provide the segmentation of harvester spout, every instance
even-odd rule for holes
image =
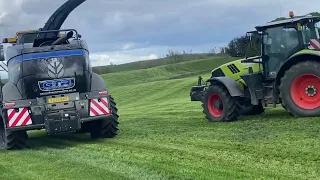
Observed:
[[[45,24],[45,26],[41,29],[42,31],[55,30],[59,30],[64,22],[71,12],[86,0],[69,0],[66,2],[55,11],[48,20]]]

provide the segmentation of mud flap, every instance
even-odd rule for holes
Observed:
[[[45,128],[48,134],[54,134],[66,132],[71,132],[76,131],[81,129],[81,123],[79,114],[75,113],[70,113],[66,114],[63,113],[59,114],[60,118],[56,118],[57,116],[57,114],[47,116],[45,120]],[[64,116],[61,115],[64,114]]]

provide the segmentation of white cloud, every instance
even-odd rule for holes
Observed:
[[[128,43],[124,44],[122,49],[125,50],[126,50],[134,48],[135,44],[136,43]]]

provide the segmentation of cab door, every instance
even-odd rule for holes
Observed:
[[[287,58],[292,55],[292,53],[297,51],[297,49],[300,49],[299,36],[298,30],[294,27],[290,27],[279,26],[275,27],[269,28],[264,32],[263,39],[263,51],[264,57],[263,61],[264,73],[267,79],[274,79],[276,76],[278,71]]]

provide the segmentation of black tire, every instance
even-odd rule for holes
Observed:
[[[288,70],[285,73],[281,80],[280,88],[280,97],[282,101],[282,106],[290,113],[296,117],[309,117],[320,116],[320,102],[318,98],[320,99],[320,94],[318,93],[320,90],[320,85],[316,85],[320,83],[320,65],[318,62],[310,61],[304,61],[294,65]],[[314,85],[317,91],[312,92],[312,90],[309,91],[309,95],[315,95],[309,97],[307,94],[307,90],[309,85]],[[312,102],[307,102],[306,99],[314,101]]]
[[[288,115],[292,115],[293,117],[293,115],[290,111],[289,113],[286,107],[285,107],[283,103],[281,103],[281,104],[283,108],[284,109],[290,114]]]
[[[6,131],[3,122],[2,117],[0,120],[0,147],[1,149],[12,150],[16,150],[28,148],[27,144],[28,136],[27,132],[25,131]]]
[[[26,131],[16,131],[10,132],[6,131],[5,134],[5,149],[9,150],[13,150],[24,149],[28,148],[27,142],[28,138],[28,135]]]
[[[118,123],[119,125],[118,119],[119,115],[117,114],[118,110],[115,102],[111,95],[109,96],[110,100],[110,105],[112,113],[112,114],[111,118],[103,119],[90,122],[90,130],[91,138],[95,139],[98,138],[112,138],[118,135]]]
[[[0,149],[6,148],[5,147],[5,130],[2,119],[0,117]]]
[[[263,106],[261,105],[263,104],[258,104],[260,105],[252,105],[250,108],[249,110],[249,108],[239,112],[241,113],[239,114],[244,115],[259,115],[265,112],[265,110]]]
[[[203,112],[208,120],[211,122],[225,122],[236,121],[238,117],[238,111],[236,102],[234,98],[230,96],[230,95],[227,89],[222,85],[218,84],[214,84],[214,85],[209,86],[205,92],[202,101]],[[218,106],[222,106],[218,109],[213,106],[213,98],[218,98],[216,102]]]
[[[236,101],[236,102],[238,106],[238,110],[240,115],[259,115],[265,112],[263,111],[265,110],[261,102],[257,105],[252,105],[250,100],[248,103],[248,101],[244,102],[245,101]]]

